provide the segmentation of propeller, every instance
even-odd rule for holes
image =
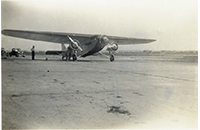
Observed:
[[[70,37],[68,35],[68,37],[70,41],[71,42],[70,47],[75,50],[80,49],[78,50],[83,51],[81,47],[79,45],[79,41],[78,40],[74,40]]]
[[[108,46],[106,50],[109,51],[117,51],[118,49],[118,44],[115,42],[111,42],[113,43],[108,44]]]

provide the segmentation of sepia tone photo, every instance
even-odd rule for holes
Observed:
[[[2,112],[2,130],[13,129],[198,129],[198,0],[192,0],[79,0],[1,0],[1,50]]]

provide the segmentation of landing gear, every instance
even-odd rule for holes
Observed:
[[[65,54],[66,55],[62,57],[62,58],[66,57],[66,61],[72,61],[70,60],[75,61],[77,60],[77,51],[70,49],[68,49]]]
[[[69,61],[70,59],[70,57],[68,56],[66,56],[66,61]]]
[[[77,60],[77,55],[75,54],[74,53],[72,57],[74,62],[75,61]]]
[[[114,61],[114,55],[112,53],[110,56],[110,60],[111,62]]]
[[[113,62],[115,58],[114,57],[113,53],[110,49],[109,53],[110,57],[110,61]]]

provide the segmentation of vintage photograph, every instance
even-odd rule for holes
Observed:
[[[15,129],[198,129],[198,0],[1,0],[1,72],[2,130]]]

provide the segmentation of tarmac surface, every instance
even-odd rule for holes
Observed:
[[[44,56],[36,56],[36,60],[32,61],[30,55],[24,58],[20,57],[19,58],[13,57],[2,60],[2,129],[88,129],[86,128],[95,129],[122,129],[142,129],[198,129],[198,63],[189,61],[184,56],[180,57],[148,56],[137,56],[128,57],[122,56],[116,57],[115,61],[111,62],[107,59],[97,56],[92,56],[84,58],[79,58],[78,61],[72,62],[61,61],[61,57],[53,57],[46,61]]]

